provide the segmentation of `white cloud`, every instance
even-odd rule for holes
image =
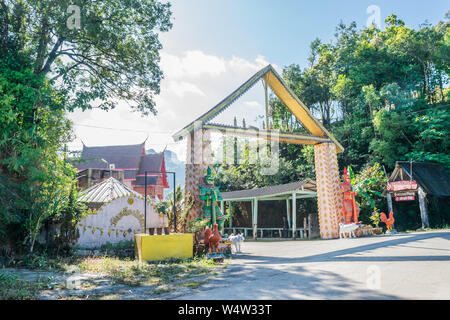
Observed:
[[[167,144],[167,149],[175,151],[181,160],[185,160],[185,140],[175,143],[172,138],[173,134],[191,122],[214,106],[259,70],[269,64],[263,56],[259,55],[253,60],[247,60],[239,57],[225,58],[207,54],[198,50],[185,51],[179,54],[161,51],[161,67],[165,76],[161,83],[161,93],[155,99],[158,112],[157,116],[142,117],[137,113],[132,113],[126,103],[122,103],[114,110],[107,112],[96,109],[83,112],[79,110],[68,115],[76,124],[123,129],[132,129],[133,131],[110,130],[81,126],[75,126],[76,135],[87,145],[133,144],[142,142],[149,135],[146,147],[161,151]],[[262,86],[255,85],[246,95],[245,99],[241,99],[232,106],[244,111],[246,106],[254,108],[264,106],[264,94]],[[71,145],[71,149],[81,149],[81,141],[78,139]],[[245,120],[251,121],[251,116]],[[278,66],[272,65],[278,70]]]
[[[179,97],[183,97],[187,93],[192,93],[197,94],[201,96],[205,96],[205,93],[198,88],[195,84],[183,81],[169,81],[168,84],[168,93],[172,93],[178,96]]]
[[[186,73],[188,75],[196,77],[205,75],[209,75],[215,77],[225,72],[226,68],[224,59],[214,56],[205,54],[200,51],[188,51],[183,61],[183,66]]]
[[[253,108],[258,108],[262,107],[260,103],[256,101],[245,101],[244,104],[245,105],[248,107]]]
[[[216,56],[206,54],[201,51],[196,50],[194,51],[187,51],[180,56],[163,52],[161,54],[161,67],[164,72],[167,79],[185,79],[196,78],[202,76],[217,76],[225,72],[226,68],[226,63],[224,59]]]

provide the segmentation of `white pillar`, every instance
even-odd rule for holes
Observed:
[[[228,202],[229,216],[229,227],[232,228],[232,223],[233,209],[232,204],[229,200]]]
[[[288,225],[289,229],[291,226],[290,211],[290,204],[289,199],[286,199],[286,210]]]
[[[253,210],[254,214],[253,223],[253,236],[256,241],[257,236],[257,232],[258,216],[258,200],[256,197],[252,202]]]
[[[388,212],[389,214],[392,210],[393,212],[392,198],[391,193],[388,192],[387,195]]]
[[[292,194],[292,223],[293,239],[295,239],[296,225],[296,194],[294,191]]]
[[[419,186],[418,192],[419,200],[420,212],[421,214],[422,228],[429,228],[429,224],[427,211],[426,204],[426,194]]]
[[[251,200],[251,205],[252,217],[252,221],[251,225],[253,232],[253,239],[256,239],[255,226],[254,228],[255,224],[255,217],[254,200]]]

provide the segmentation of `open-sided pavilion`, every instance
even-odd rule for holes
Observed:
[[[250,227],[246,227],[233,228],[232,223],[232,216],[229,220],[229,225],[225,230],[235,233],[236,229],[243,230],[246,237],[248,236],[248,231],[251,230],[253,238],[256,239],[259,231],[262,238],[264,230],[273,231],[278,231],[281,237],[282,228],[258,228],[258,203],[261,201],[273,201],[286,200],[286,214],[289,227],[292,231],[292,237],[297,238],[297,232],[300,238],[304,238],[304,232],[303,228],[297,228],[296,215],[296,200],[299,199],[313,198],[317,197],[317,191],[315,181],[307,179],[307,180],[284,184],[259,188],[226,192],[222,193],[223,199],[221,202],[221,209],[223,213],[225,208],[225,202],[228,206],[231,215],[233,211],[233,202],[251,202],[252,222]]]

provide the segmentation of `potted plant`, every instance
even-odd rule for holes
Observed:
[[[372,230],[373,234],[380,234],[382,233],[382,229],[379,225],[381,218],[379,210],[375,207],[374,206],[374,210],[372,213],[370,217],[370,221],[371,219],[373,226],[374,224],[374,229]]]

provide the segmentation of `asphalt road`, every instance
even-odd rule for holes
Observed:
[[[203,285],[195,293],[179,298],[188,300],[201,299],[218,299],[222,300],[235,299],[352,299],[450,299],[450,230],[440,231],[377,236],[352,239],[315,240],[302,241],[244,242],[241,255],[233,255],[233,261],[225,273]]]

